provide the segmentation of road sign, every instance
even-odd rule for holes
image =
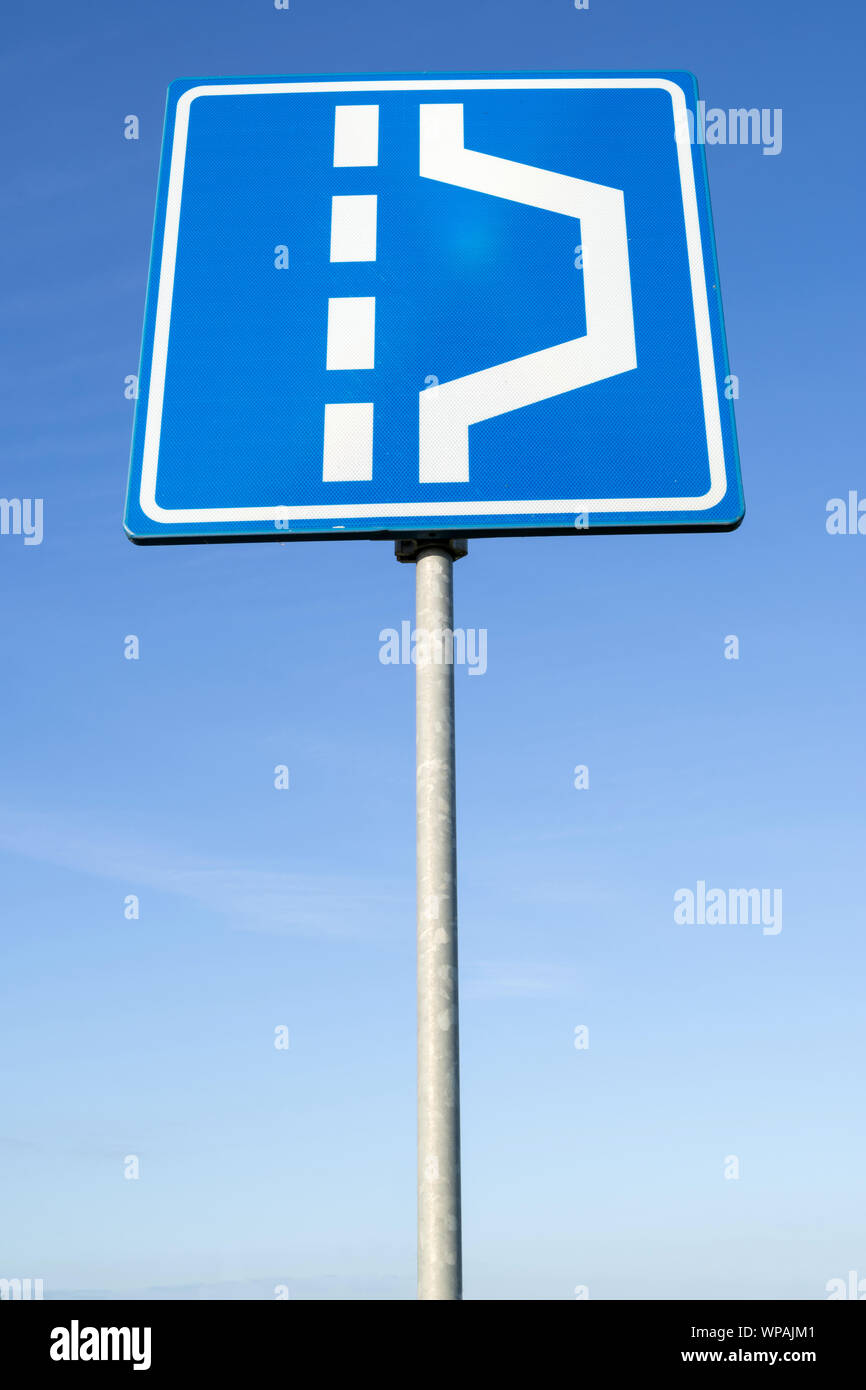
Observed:
[[[450,536],[564,532],[732,529],[744,515],[703,145],[693,140],[697,87],[690,73],[478,75],[181,80],[170,85],[125,524],[134,541]]]

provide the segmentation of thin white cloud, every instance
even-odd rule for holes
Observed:
[[[466,984],[461,987],[461,993],[467,997],[477,999],[527,999],[572,996],[575,991],[575,972],[569,967],[554,964],[518,962],[519,963],[481,961],[469,973]]]
[[[230,919],[236,930],[292,935],[297,934],[348,937],[383,935],[383,923],[415,910],[410,888],[353,875],[285,872],[265,866],[217,862],[158,843],[143,845],[140,839],[126,840],[99,827],[72,830],[46,814],[21,812],[0,806],[0,851],[48,863],[74,872],[121,882],[129,893],[140,893],[144,887],[194,900],[206,908]]]

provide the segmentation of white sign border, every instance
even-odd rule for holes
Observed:
[[[165,524],[259,521],[301,521],[364,518],[475,516],[694,511],[710,509],[723,499],[728,488],[709,311],[685,94],[678,85],[666,79],[651,77],[438,79],[200,85],[188,89],[178,100],[175,117],[159,279],[139,495],[140,509],[150,520]],[[190,108],[193,101],[209,96],[332,93],[371,93],[393,91],[464,91],[486,89],[539,89],[662,89],[671,95],[678,156],[710,471],[710,489],[702,496],[683,498],[641,498],[409,502],[220,508],[164,508],[156,502],[157,473],[172,301]]]

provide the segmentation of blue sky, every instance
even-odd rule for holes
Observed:
[[[293,3],[174,3],[43,7],[9,16],[3,60],[4,182],[3,496],[45,498],[44,543],[0,535],[3,751],[0,790],[0,899],[3,927],[0,1277],[43,1277],[47,1292],[267,1298],[283,1282],[298,1299],[414,1297],[414,672],[380,664],[378,632],[413,616],[413,573],[382,543],[133,548],[120,527],[133,411],[123,379],[137,368],[165,91],[171,78],[194,75],[439,70],[692,69],[708,106],[783,109],[783,150],[721,145],[707,151],[747,505],[746,523],[731,535],[476,540],[455,572],[458,625],[488,629],[488,668],[482,679],[457,670],[466,1297],[477,1299],[633,1298],[824,1297],[827,1280],[866,1270],[863,1115],[854,1099],[863,1051],[863,537],[827,535],[826,502],[866,486],[862,454],[862,183],[850,175],[860,127],[862,14],[853,4],[644,5],[633,0],[404,4]],[[674,923],[673,894],[697,884],[783,889],[783,931]],[[140,116],[140,141],[122,139],[126,114]],[[573,788],[575,764],[590,766],[590,790]],[[126,635],[140,637],[140,661],[123,659]],[[291,767],[290,790],[273,789],[278,763]],[[139,895],[140,920],[124,919],[126,895]],[[588,1051],[572,1046],[576,1025],[590,1027]],[[727,635],[740,637],[740,660],[724,659]],[[272,1046],[278,1024],[291,1031],[287,1053]],[[123,1179],[129,1154],[141,1161],[138,1181]],[[740,1179],[724,1179],[728,1155],[740,1159]]]

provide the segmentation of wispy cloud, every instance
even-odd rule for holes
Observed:
[[[207,909],[231,919],[234,929],[275,934],[302,934],[347,937],[382,934],[382,923],[412,905],[411,889],[398,883],[324,871],[320,874],[287,872],[264,865],[219,862],[184,852],[163,843],[143,844],[139,838],[127,840],[100,826],[72,829],[51,816],[0,807],[0,852],[26,857],[90,876],[122,882],[128,892],[140,892],[143,887],[195,900]]]
[[[44,1299],[77,1300],[212,1301],[274,1301],[276,1288],[287,1289],[290,1300],[412,1300],[415,1296],[415,1283],[412,1273],[402,1275],[349,1277],[344,1275],[307,1277],[276,1275],[256,1279],[194,1284],[115,1288],[55,1289],[45,1286]]]
[[[518,963],[481,961],[470,972],[462,991],[465,996],[477,999],[530,999],[573,995],[576,987],[575,972],[570,967],[546,963]]]

